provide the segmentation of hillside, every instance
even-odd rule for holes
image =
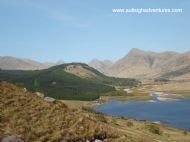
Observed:
[[[114,139],[119,136],[115,130],[115,132],[104,124],[100,124],[96,122],[96,120],[92,118],[88,115],[86,115],[81,112],[77,110],[69,109],[62,103],[58,102],[54,104],[44,101],[43,98],[38,97],[36,94],[24,91],[23,88],[19,88],[15,86],[5,82],[0,82],[0,103],[1,101],[0,110],[0,123],[1,121],[0,130],[0,142],[2,138],[11,135],[17,136],[25,141],[25,142],[30,141],[35,141],[48,142],[46,141],[55,142],[59,142],[63,141],[70,142],[80,141],[81,142],[89,140],[89,141],[93,141],[97,139],[102,140],[107,139],[107,141],[110,139]]]
[[[149,51],[145,51],[138,49],[132,49],[127,55],[118,61],[112,66],[109,69],[106,73],[107,74],[113,76],[122,77],[126,77],[141,78],[139,79],[146,78],[157,78],[162,76],[173,77],[171,78],[181,75],[183,75],[189,72],[187,69],[189,68],[190,64],[190,52],[181,53],[173,52],[166,52],[158,53]]]
[[[27,59],[19,58],[8,56],[0,56],[0,69],[13,70],[34,70],[45,69],[52,66],[57,65],[65,63],[61,60],[55,63],[41,63],[33,60]]]
[[[135,121],[137,120],[121,117],[116,117],[106,116],[106,115],[88,110],[72,109],[67,106],[58,100],[54,103],[50,103],[44,100],[44,98],[37,96],[36,93],[32,93],[22,88],[0,80],[0,141],[4,141],[8,139],[18,140],[21,142],[48,142],[46,141],[53,142],[189,142],[190,138],[190,133],[183,130],[168,127],[164,125],[156,124],[150,122],[144,121]]]
[[[116,85],[132,86],[137,84],[138,82],[137,81],[133,79],[129,79],[115,78],[106,76],[94,69],[85,64],[79,63],[74,63],[70,64],[65,64],[52,67],[47,69],[41,70],[32,71],[10,70],[0,70],[0,79],[3,80],[9,81],[18,85],[23,86],[32,91],[38,91],[43,92],[46,96],[51,96],[58,99],[65,99],[86,100],[93,100],[99,98],[99,96],[105,93],[113,92],[116,91],[114,87]]]

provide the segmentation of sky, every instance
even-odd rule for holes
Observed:
[[[138,48],[144,50],[160,52],[167,51],[171,51],[184,52],[190,50],[190,0],[103,0],[23,0],[0,0],[0,56],[12,56],[33,59],[42,62],[55,62],[60,59],[66,62],[88,62],[95,58],[102,60],[107,59],[115,61],[123,57],[133,48]],[[144,13],[140,14],[136,13],[115,13],[111,11],[116,8],[180,8],[184,11],[181,13]]]

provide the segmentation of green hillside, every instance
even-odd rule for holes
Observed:
[[[43,92],[46,96],[50,96],[55,98],[58,99],[64,99],[87,100],[93,100],[98,98],[100,94],[116,91],[114,87],[112,86],[116,85],[129,86],[137,85],[138,83],[137,81],[133,79],[129,79],[115,78],[106,76],[94,69],[85,64],[79,63],[72,63],[70,64],[65,64],[57,66],[52,67],[48,69],[32,71],[10,70],[0,70],[0,79],[3,80],[11,82],[18,85],[24,86],[28,89],[32,91],[38,91]],[[92,78],[86,77],[86,78],[78,76],[72,73],[65,71],[65,68],[70,66],[79,66],[88,73],[95,75],[91,77]],[[77,71],[80,73],[82,72]]]

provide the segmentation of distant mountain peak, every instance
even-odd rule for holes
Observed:
[[[88,63],[97,62],[102,62],[98,59],[95,58],[93,59]]]
[[[144,51],[138,48],[133,48],[129,51],[132,52],[141,52]]]
[[[157,52],[148,51],[144,51],[137,48],[132,48],[128,54],[119,60],[107,70],[106,74],[113,76],[119,77],[123,77],[142,78],[152,78],[160,76],[165,73],[170,72],[172,72],[178,70],[184,70],[187,68],[184,68],[190,66],[190,56],[190,52],[180,53],[169,51],[157,53]]]
[[[57,65],[64,64],[64,61],[61,59],[56,62]]]
[[[20,58],[9,56],[0,56],[0,67],[1,69],[14,70],[35,70],[49,68],[49,67],[61,64],[65,63],[63,62],[65,61],[61,60],[56,63],[43,63],[36,61],[30,59]]]
[[[142,50],[138,48],[133,48],[129,51],[128,55],[131,54],[154,54],[157,53],[152,51],[146,50]]]
[[[113,65],[113,62],[107,59],[102,61],[98,59],[94,59],[92,60],[87,64],[90,66],[94,68],[103,73],[109,68]]]

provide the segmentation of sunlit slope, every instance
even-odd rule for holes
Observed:
[[[39,141],[43,142],[48,141],[54,142],[69,141],[67,142],[76,141],[88,141],[86,140],[92,141],[96,139],[102,140],[107,139],[107,140],[118,137],[116,130],[115,132],[103,124],[98,124],[95,119],[92,118],[88,115],[84,114],[78,110],[69,109],[67,106],[60,102],[53,103],[49,103],[43,100],[43,98],[37,96],[36,94],[24,91],[23,88],[20,88],[8,83],[0,81],[0,100],[1,104],[0,107],[0,123],[1,121],[0,130],[0,142],[2,137],[8,136],[10,135],[14,135],[18,136],[26,142],[29,141]]]

